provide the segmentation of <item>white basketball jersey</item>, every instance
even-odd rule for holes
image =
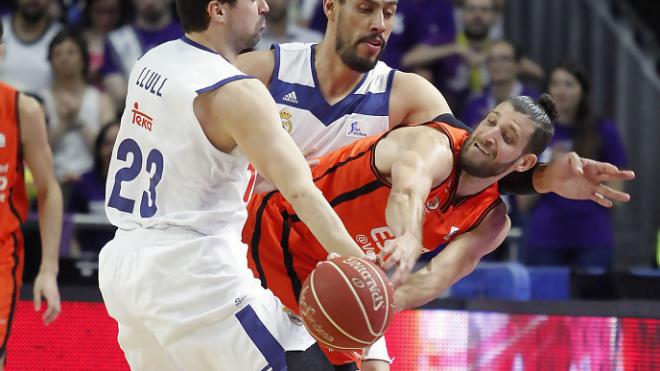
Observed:
[[[237,149],[229,154],[220,152],[207,139],[193,111],[193,101],[199,94],[213,90],[235,80],[248,77],[243,74],[220,55],[184,37],[161,45],[146,53],[134,66],[129,77],[126,107],[121,120],[121,126],[114,149],[106,186],[106,212],[110,221],[120,229],[157,228],[177,227],[209,235],[234,235],[239,239],[246,216],[246,203],[249,196],[248,184],[253,181],[254,171]]]
[[[320,90],[316,72],[314,65],[315,61],[314,43],[288,43],[274,46],[275,66],[269,89],[278,106],[283,127],[289,132],[300,149],[309,158],[315,158],[351,143],[357,139],[385,132],[389,127],[389,99],[395,71],[384,63],[380,62],[366,74],[353,91],[340,101],[332,105],[328,104]],[[264,180],[260,179],[257,190],[262,192],[273,188]]]

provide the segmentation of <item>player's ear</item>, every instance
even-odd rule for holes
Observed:
[[[331,21],[335,21],[336,10],[337,4],[336,4],[338,0],[322,0],[323,2],[323,9],[328,21],[333,20]]]
[[[207,6],[207,12],[210,17],[212,22],[214,21],[224,23],[225,21],[225,17],[226,13],[223,4],[219,1],[210,1]]]
[[[515,171],[520,172],[524,172],[530,169],[536,165],[537,161],[537,157],[536,155],[531,153],[527,153],[519,158],[516,162],[515,169]]]

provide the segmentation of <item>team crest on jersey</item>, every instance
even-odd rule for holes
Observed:
[[[132,113],[133,114],[132,119],[132,123],[144,128],[149,131],[152,131],[153,121],[152,117],[143,112],[139,111],[139,107],[138,102],[134,102]]]
[[[290,135],[291,133],[293,128],[292,119],[292,114],[286,110],[282,110],[279,112],[282,126]]]
[[[6,145],[6,138],[4,134],[2,133],[0,133],[0,148],[4,148]]]
[[[366,137],[367,133],[363,131],[361,127],[363,123],[362,123],[358,121],[353,121],[347,129],[347,136],[356,137]]]

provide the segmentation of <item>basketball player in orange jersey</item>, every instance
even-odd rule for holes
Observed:
[[[236,66],[247,74],[256,77],[268,86],[278,106],[283,123],[307,158],[312,159],[339,148],[365,135],[376,135],[401,124],[417,125],[452,112],[443,95],[429,82],[418,75],[392,69],[379,59],[391,34],[398,2],[394,0],[322,0],[328,23],[323,40],[317,44],[280,44],[269,50],[246,53],[238,56]],[[572,151],[549,164],[540,164],[528,172],[510,174],[499,183],[503,191],[519,194],[552,192],[570,199],[592,200],[605,207],[612,207],[612,201],[627,201],[630,196],[603,185],[608,181],[634,179],[634,174],[604,163],[582,158]]]
[[[430,83],[418,75],[394,70],[379,60],[392,31],[398,0],[322,0],[328,23],[324,38],[319,44],[279,44],[271,50],[241,54],[235,64],[247,74],[255,76],[268,87],[278,106],[283,124],[308,159],[316,158],[364,136],[379,134],[400,124],[415,125],[426,122],[451,111],[443,95]],[[612,207],[612,201],[627,201],[629,196],[603,185],[605,181],[633,179],[635,174],[621,171],[612,165],[578,157],[573,151],[548,164],[539,165],[524,173],[514,172],[499,183],[503,191],[517,194],[554,192],[563,197],[574,199],[590,199],[606,207]],[[263,182],[258,182],[255,190],[260,192],[269,189]],[[372,370],[385,368],[375,366]],[[379,360],[389,357],[374,357]]]
[[[47,325],[54,321],[60,313],[60,299],[57,284],[59,243],[62,223],[62,196],[53,171],[51,150],[48,144],[44,115],[39,103],[33,98],[21,94],[9,85],[0,83],[0,342],[0,369],[4,366],[7,342],[22,281],[24,261],[23,242],[20,226],[25,220],[28,210],[28,202],[24,183],[23,160],[32,172],[37,191],[42,250],[42,258],[39,272],[34,283],[34,302],[36,311],[40,310],[42,296],[45,297],[48,307],[43,316],[43,322]],[[3,53],[2,37],[3,31],[0,23],[0,59]]]
[[[419,306],[433,299],[452,284],[473,270],[481,257],[494,250],[506,238],[510,225],[505,206],[499,196],[497,181],[509,173],[526,171],[536,164],[537,157],[544,149],[553,133],[554,105],[545,94],[538,104],[527,97],[512,98],[496,107],[470,136],[468,128],[450,115],[440,116],[437,121],[419,126],[396,128],[382,135],[362,139],[320,158],[313,172],[316,184],[341,218],[350,234],[364,250],[397,254],[404,250],[430,251],[446,243],[445,248],[426,267],[407,278],[395,292],[395,302],[398,310]],[[243,232],[243,239],[250,247],[248,255],[249,265],[264,287],[271,289],[287,307],[298,313],[297,300],[302,283],[318,263],[328,256],[277,191],[255,196],[250,202],[248,219]],[[329,358],[336,365],[352,361],[347,353],[331,352]],[[396,247],[385,242],[397,237]]]

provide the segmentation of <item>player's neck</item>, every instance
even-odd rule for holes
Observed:
[[[456,192],[456,196],[463,197],[473,195],[478,193],[482,191],[490,186],[499,179],[496,177],[482,178],[473,176],[468,174],[464,171],[461,171],[459,178],[458,185]]]
[[[315,66],[317,78],[320,85],[319,87],[321,91],[328,103],[333,104],[339,101],[349,94],[363,78],[363,74],[355,71],[346,66],[334,49],[335,46],[325,40],[315,47]]]
[[[220,55],[233,64],[239,52],[231,45],[231,43],[223,38],[216,37],[211,35],[207,32],[196,32],[194,33],[186,33],[185,37],[196,43],[201,45]]]

